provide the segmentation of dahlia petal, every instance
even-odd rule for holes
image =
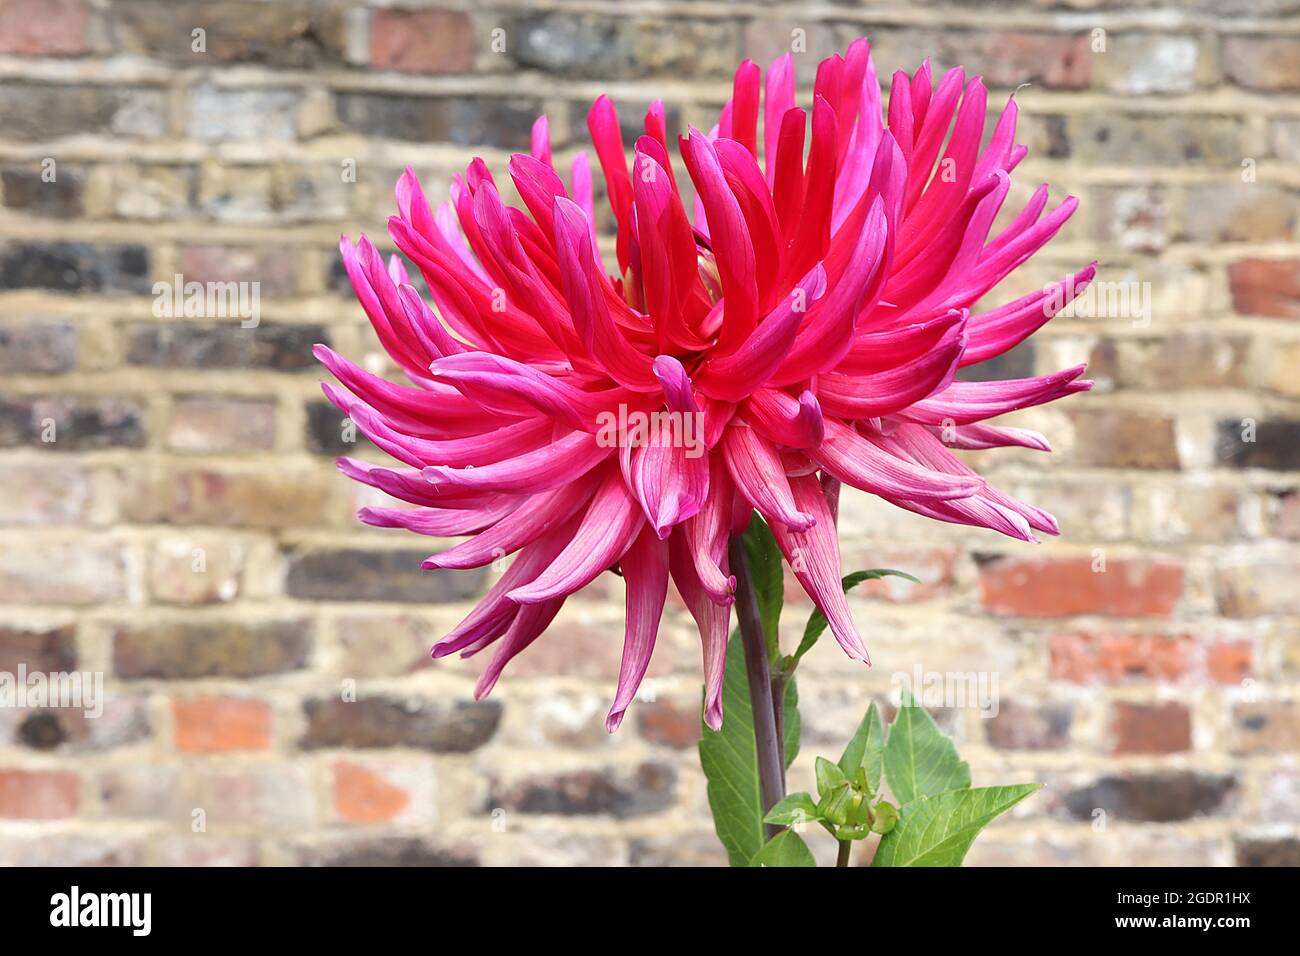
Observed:
[[[1078,380],[1087,365],[1079,365],[1051,375],[1025,379],[985,382],[971,382],[955,381],[933,396],[918,402],[897,414],[909,420],[931,425],[957,424],[962,425],[980,421],[1020,409],[1050,402],[1069,394],[1090,390],[1093,382]]]
[[[394,498],[427,507],[460,510],[476,507],[487,507],[495,500],[519,502],[519,495],[489,494],[446,486],[435,486],[426,481],[418,470],[384,468],[347,457],[336,459],[336,465],[342,473],[351,479],[378,489]]]
[[[813,518],[814,523],[806,530],[798,531],[779,523],[772,526],[772,531],[782,552],[800,584],[826,618],[837,641],[850,657],[870,664],[870,658],[854,623],[841,582],[841,566],[834,523],[816,476],[806,475],[791,479],[790,486],[799,509]]]
[[[475,534],[505,519],[520,507],[519,500],[502,497],[484,502],[482,506],[460,510],[421,507],[411,509],[372,507],[363,507],[358,512],[358,518],[364,523],[373,527],[400,528],[424,535],[441,537]]]
[[[534,581],[509,593],[510,599],[521,604],[537,604],[567,595],[583,587],[621,558],[645,523],[636,502],[627,494],[620,472],[611,469],[594,495],[581,523],[564,549]]]
[[[887,232],[883,200],[876,199],[849,266],[839,282],[811,307],[792,347],[770,382],[775,385],[791,384],[836,366],[852,347],[858,314],[876,276],[883,271]]]
[[[704,456],[703,435],[693,432],[686,436],[680,422],[695,420],[679,416],[669,419],[665,416],[655,419],[652,414],[645,443],[631,450],[625,473],[625,479],[641,505],[647,519],[660,538],[666,538],[672,527],[698,513],[708,492],[708,464]]]
[[[992,312],[972,316],[968,325],[969,336],[966,349],[959,364],[964,367],[1001,355],[1029,337],[1084,291],[1095,276],[1097,263],[1095,261],[1075,275],[1044,290],[1031,294]]]
[[[782,115],[773,178],[774,204],[781,227],[783,240],[787,245],[792,241],[800,219],[800,213],[804,200],[806,181],[803,165],[804,143],[807,117],[804,110],[792,107]]]
[[[578,205],[563,199],[556,199],[554,209],[554,223],[565,297],[573,311],[573,318],[580,337],[595,358],[615,380],[627,387],[642,391],[655,387],[655,380],[650,370],[651,358],[635,349],[621,332],[610,314],[605,277],[598,267],[588,239],[591,229],[589,220]]]
[[[560,553],[577,524],[576,519],[571,519],[524,548],[498,580],[488,591],[466,618],[433,646],[432,656],[437,658],[470,648],[481,649],[505,633],[521,607],[506,596],[511,590],[534,579]]]
[[[775,60],[770,66],[766,75],[763,106],[764,110],[764,154],[765,178],[770,188],[774,185],[779,148],[778,143],[784,116],[789,111],[795,108],[795,82],[791,54],[787,52]]]
[[[606,729],[610,734],[617,730],[643,679],[650,662],[666,598],[669,569],[668,545],[645,527],[620,559],[620,565],[626,585],[626,622],[623,652],[615,698],[606,720]]]
[[[757,325],[759,307],[755,255],[740,205],[728,185],[715,148],[708,138],[692,127],[688,136],[680,141],[684,160],[705,209],[710,227],[710,235],[727,304],[726,314],[716,347],[722,354],[738,347]]]
[[[734,603],[736,580],[727,570],[726,559],[727,541],[732,522],[734,492],[728,469],[720,454],[708,455],[710,492],[698,513],[683,524],[686,539],[697,580],[713,602],[723,605]]]
[[[587,118],[589,132],[605,177],[610,204],[618,224],[618,236],[617,249],[620,272],[627,270],[633,194],[632,185],[626,162],[623,140],[615,108],[607,96],[601,95],[593,104]]]
[[[595,486],[595,476],[589,473],[574,482],[526,499],[473,538],[425,559],[421,566],[425,569],[462,569],[480,567],[514,552],[527,545],[555,526],[563,524],[582,507],[589,502]]]
[[[565,597],[552,600],[520,606],[515,616],[487,667],[476,684],[473,694],[476,700],[486,697],[494,687],[504,668],[512,659],[529,646],[546,630],[563,605]]]
[[[981,479],[953,476],[925,469],[891,454],[866,437],[832,419],[826,419],[825,441],[818,448],[808,451],[812,460],[841,481],[859,489],[888,498],[910,498],[926,500],[939,500],[967,497],[982,490],[984,483]]]
[[[754,382],[765,382],[775,373],[788,354],[808,310],[824,293],[826,285],[824,269],[819,264],[813,268],[777,306],[734,353],[706,360],[699,373],[698,382],[701,391],[714,398],[735,402],[744,398],[752,391]]]
[[[540,115],[534,123],[531,130],[531,157],[547,166],[552,166],[552,154],[548,118],[544,115]]]
[[[769,389],[759,389],[753,393],[745,404],[745,417],[772,443],[795,449],[807,449],[819,447],[824,440],[825,428],[824,415],[817,399],[809,390],[802,393],[796,403],[787,393]]]
[[[549,490],[585,474],[610,456],[612,449],[600,446],[595,435],[584,431],[573,431],[550,444],[516,457],[478,467],[454,468],[443,466],[428,466],[421,471],[426,480],[434,484],[483,491],[497,491],[529,494]]]
[[[730,605],[717,603],[700,582],[685,529],[679,528],[674,531],[669,540],[670,566],[671,575],[679,593],[695,621],[701,637],[703,657],[704,689],[704,723],[715,731],[721,729],[723,717],[722,691],[725,673],[725,658],[730,619]],[[722,571],[726,572],[726,557],[724,553]]]
[[[1028,429],[989,425],[982,423],[972,423],[966,425],[941,427],[927,426],[948,447],[966,450],[979,450],[1000,447],[1022,447],[1047,452],[1052,450],[1046,437],[1039,433]]]
[[[769,523],[779,522],[797,531],[807,530],[815,519],[797,508],[780,458],[775,449],[752,428],[743,423],[734,423],[725,431],[721,445],[726,463],[738,490]]]
[[[523,454],[549,443],[554,427],[548,420],[537,418],[514,423],[476,435],[444,440],[429,440],[406,435],[391,427],[372,409],[360,402],[354,402],[348,413],[359,430],[380,448],[403,463],[418,468],[433,464],[457,467],[474,467]]]
[[[952,382],[965,344],[964,321],[951,326],[945,335],[930,351],[911,363],[880,371],[854,375],[828,373],[818,378],[818,396],[826,412],[837,417],[854,420],[876,417],[891,414],[933,394]]]

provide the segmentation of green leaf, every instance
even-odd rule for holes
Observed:
[[[753,858],[752,865],[757,866],[782,867],[816,867],[816,862],[812,853],[799,835],[792,830],[785,830],[778,834],[765,844]]]
[[[791,660],[796,664],[816,643],[829,624],[820,610],[814,610],[808,619],[803,637]],[[846,593],[864,581],[890,576],[898,576],[919,584],[920,580],[905,572],[891,569],[874,569],[863,571],[857,571],[843,577],[842,586]]]
[[[861,767],[865,772],[865,779],[872,793],[879,791],[885,737],[882,720],[874,701],[868,709],[840,759],[838,766],[846,777],[853,778]]]
[[[717,835],[727,851],[732,866],[747,866],[766,841],[757,765],[757,754],[744,660],[743,645],[738,632],[733,632],[727,648],[723,692],[724,722],[720,732],[703,727],[699,747],[700,760],[707,780],[707,793]],[[786,685],[784,696],[784,747],[787,767],[798,753],[800,725],[797,690],[792,679]]]
[[[819,817],[815,803],[807,792],[800,792],[787,796],[779,802],[768,813],[764,819],[768,823],[785,826],[791,826],[799,824],[818,821]]]
[[[881,838],[872,865],[882,867],[960,866],[969,848],[982,828],[1039,788],[1037,784],[1018,785],[958,790],[922,797],[903,806],[896,826]]]
[[[971,787],[970,766],[960,758],[952,741],[940,731],[928,713],[905,690],[900,707],[890,728],[883,755],[884,772],[894,795],[900,804],[908,804],[919,798]]]
[[[750,523],[742,538],[766,638],[769,661],[776,661],[780,658],[779,641],[779,621],[784,599],[784,579],[783,558],[774,536],[765,521],[756,512],[751,515]]]

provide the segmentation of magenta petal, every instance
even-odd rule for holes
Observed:
[[[869,656],[853,621],[841,583],[841,568],[834,523],[816,475],[806,475],[791,479],[790,484],[796,505],[813,519],[814,524],[804,531],[797,532],[781,524],[774,524],[771,529],[796,578],[826,618],[836,639],[850,657],[870,664]]]
[[[646,526],[621,558],[620,565],[626,585],[626,626],[623,653],[615,699],[606,721],[606,728],[609,733],[616,731],[644,676],[650,662],[666,598],[669,569],[668,545]]]

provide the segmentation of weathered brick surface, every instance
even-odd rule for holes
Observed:
[[[975,309],[998,306],[1098,258],[1099,305],[1056,320],[1008,354],[960,373],[968,381],[1034,376],[1087,360],[1095,392],[1013,417],[1052,440],[1053,455],[1010,449],[969,456],[999,486],[1056,514],[1063,534],[1036,547],[932,522],[845,492],[840,529],[845,568],[895,567],[919,577],[866,582],[850,596],[877,667],[851,668],[825,639],[801,669],[807,780],[816,753],[835,754],[869,698],[889,704],[892,676],[916,667],[997,677],[997,710],[939,709],[983,783],[1038,779],[1048,788],[978,842],[970,862],[988,865],[1296,865],[1300,852],[1300,589],[1300,117],[1300,63],[1294,0],[1153,0],[1130,11],[1113,2],[766,3],[448,3],[407,0],[0,0],[0,671],[103,673],[105,710],[0,708],[0,863],[220,865],[718,865],[697,764],[700,644],[679,601],[672,600],[647,681],[616,738],[602,730],[621,656],[622,585],[608,574],[568,603],[548,634],[513,661],[489,701],[471,700],[484,657],[429,660],[429,645],[455,625],[496,572],[422,572],[419,561],[447,542],[359,526],[354,510],[393,502],[338,475],[331,458],[383,459],[319,392],[311,345],[325,342],[376,373],[397,379],[349,290],[336,239],[367,232],[386,254],[395,180],[410,163],[435,201],[477,152],[507,191],[506,152],[528,149],[533,119],[545,110],[561,165],[586,144],[585,116],[596,91],[611,90],[629,146],[652,99],[664,98],[669,137],[713,123],[742,57],[765,64],[790,49],[806,102],[817,61],[868,33],[885,94],[895,69],[963,67],[984,77],[993,114],[1015,90],[1027,157],[1001,216],[1004,222],[1042,181],[1082,204],[1056,241]],[[169,311],[153,288],[183,282],[257,284],[259,316]],[[809,603],[790,586],[785,641],[795,641]],[[597,174],[598,220],[612,222]]]
[[[310,700],[303,705],[307,728],[299,744],[304,748],[374,748],[407,747],[447,753],[469,752],[483,746],[494,734],[500,721],[503,706],[497,701],[461,701],[445,705],[413,700],[374,697],[354,700]]]

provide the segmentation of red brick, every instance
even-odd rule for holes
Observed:
[[[88,52],[88,10],[83,0],[0,0],[0,54],[27,56],[64,56],[82,54]]]
[[[341,819],[355,823],[374,823],[388,821],[400,815],[408,806],[411,798],[406,791],[388,781],[377,771],[354,763],[340,761],[333,764],[335,810]]]
[[[1129,678],[1136,678],[1172,681],[1184,677],[1193,669],[1195,648],[1193,642],[1186,637],[1145,634],[1060,634],[1052,637],[1049,645],[1050,673],[1053,678],[1079,683],[1116,682]]]
[[[397,9],[380,9],[373,13],[370,26],[371,64],[377,68],[419,73],[451,73],[467,71],[472,65],[474,56],[472,26],[468,14],[459,11],[437,10],[416,11]]]
[[[1191,715],[1186,705],[1176,702],[1147,705],[1120,701],[1112,707],[1110,728],[1113,752],[1117,754],[1149,754],[1182,752],[1191,749]]]
[[[80,796],[80,781],[75,773],[59,770],[32,770],[10,769],[0,771],[0,818],[35,819],[56,819],[70,817],[76,813]]]
[[[641,735],[650,742],[678,749],[683,749],[696,745],[700,736],[701,718],[698,700],[692,705],[685,706],[665,699],[652,702],[637,703],[633,709]]]
[[[175,700],[172,707],[175,726],[175,749],[183,753],[218,753],[243,750],[263,750],[269,747],[271,738],[271,709],[265,702],[242,698],[203,696]]]
[[[1093,572],[1091,558],[1006,558],[985,562],[979,571],[984,606],[996,615],[1052,618],[1086,614],[1098,614],[1123,617],[1165,617],[1172,612],[1182,592],[1183,568],[1180,563],[1159,560],[1115,559],[1105,564],[1106,571]]]
[[[1253,673],[1253,647],[1248,641],[1225,641],[1211,645],[1207,650],[1206,666],[1209,676],[1216,682],[1226,684],[1239,684]]]
[[[1300,259],[1280,260],[1246,259],[1229,265],[1228,275],[1234,309],[1239,313],[1271,317],[1288,318],[1300,317]]]

